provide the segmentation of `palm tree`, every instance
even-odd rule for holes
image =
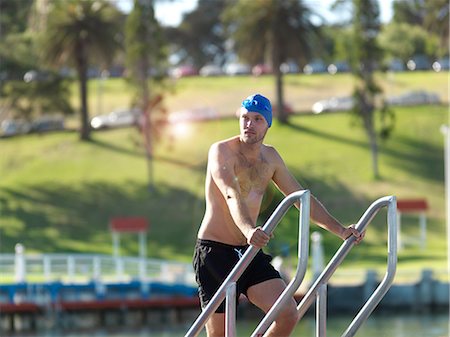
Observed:
[[[78,77],[80,94],[81,120],[80,138],[85,141],[90,139],[89,115],[87,101],[88,66],[94,62],[106,65],[110,63],[115,52],[119,46],[118,37],[121,26],[120,12],[106,0],[60,0],[52,3],[52,7],[48,15],[47,25],[43,42],[43,54],[45,60],[55,66],[70,65],[75,67]]]
[[[284,109],[283,86],[283,74],[280,68],[281,64],[291,59],[306,59],[311,53],[313,40],[318,34],[318,29],[311,21],[312,11],[299,0],[257,0],[253,1],[239,0],[225,11],[224,18],[231,30],[231,35],[238,53],[241,58],[252,64],[267,60],[271,63],[276,82],[276,91],[278,118],[280,122],[287,123],[288,115]]]

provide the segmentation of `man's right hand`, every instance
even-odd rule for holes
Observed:
[[[261,248],[267,245],[271,237],[266,233],[263,231],[261,227],[257,227],[248,231],[246,236],[247,238],[247,243],[258,248]]]

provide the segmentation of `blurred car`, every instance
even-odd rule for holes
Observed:
[[[439,72],[443,70],[449,70],[449,57],[443,57],[433,62],[432,67],[435,72]]]
[[[189,65],[181,65],[183,66],[175,67],[175,68],[171,70],[170,75],[175,78],[179,78],[198,75],[198,71],[193,66]]]
[[[331,64],[327,67],[327,69],[328,73],[333,75],[339,72],[339,73],[344,72],[348,72],[350,71],[350,67],[348,63],[346,62],[336,62]]]
[[[204,77],[213,76],[219,76],[224,74],[224,73],[221,67],[217,65],[209,64],[211,65],[206,65],[201,68],[199,72],[200,75]]]
[[[313,113],[318,114],[323,112],[342,111],[352,110],[354,103],[353,97],[349,96],[342,97],[333,97],[329,99],[321,100],[313,104],[312,109]]]
[[[438,94],[421,90],[413,91],[409,92],[396,96],[387,97],[386,102],[388,105],[407,106],[415,105],[436,104],[440,104],[441,102]]]
[[[280,70],[283,74],[294,73],[298,73],[299,71],[299,66],[295,63],[291,61],[287,61],[289,62],[285,62],[280,65]]]
[[[272,68],[270,65],[264,64],[256,64],[252,69],[252,75],[255,76],[260,76],[266,74],[271,74],[272,72]]]
[[[30,128],[30,132],[42,133],[46,132],[55,131],[65,130],[64,118],[59,116],[43,116],[33,121]]]
[[[93,129],[101,129],[121,127],[136,125],[138,122],[140,114],[140,109],[123,109],[121,110],[117,110],[105,115],[99,115],[92,118],[90,124]]]
[[[411,59],[407,61],[407,68],[412,71],[421,70],[430,70],[431,68],[431,64],[427,56],[423,55],[416,55],[411,58]]]
[[[319,73],[323,73],[327,71],[327,67],[326,66],[322,60],[315,60],[307,64],[303,67],[303,71],[304,73],[310,75],[308,74]]]
[[[0,125],[0,131],[1,129],[0,135],[3,137],[9,137],[22,134],[25,134],[29,132],[31,128],[31,126],[28,122],[21,120],[5,119]]]
[[[403,71],[405,70],[405,66],[404,62],[400,59],[395,58],[393,59],[392,59],[388,62],[387,67],[389,71],[398,72]]]
[[[251,68],[249,65],[240,63],[230,63],[224,66],[224,70],[226,74],[232,76],[239,75],[243,75],[250,74],[251,72]]]

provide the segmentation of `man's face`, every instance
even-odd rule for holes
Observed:
[[[268,129],[268,125],[264,117],[260,114],[255,112],[251,112],[241,111],[240,116],[240,137],[243,142],[249,144],[255,144],[263,140]]]

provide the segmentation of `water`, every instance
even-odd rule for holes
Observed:
[[[428,313],[424,314],[412,313],[405,314],[395,313],[373,314],[357,333],[356,336],[367,337],[449,337],[449,317],[448,312],[440,312],[438,313]],[[122,330],[115,327],[83,331],[49,331],[36,333],[1,335],[5,337],[108,337],[174,337],[183,336],[188,329],[188,325],[176,325],[170,327],[160,328],[156,328],[147,327],[136,329],[127,328],[126,330]],[[353,317],[347,316],[335,316],[328,318],[327,327],[327,337],[341,336]],[[313,317],[308,316],[303,318],[292,335],[292,337],[315,337],[315,321]],[[249,336],[257,325],[256,321],[238,321],[237,332],[237,336]],[[203,332],[199,335],[203,337],[207,335]]]

